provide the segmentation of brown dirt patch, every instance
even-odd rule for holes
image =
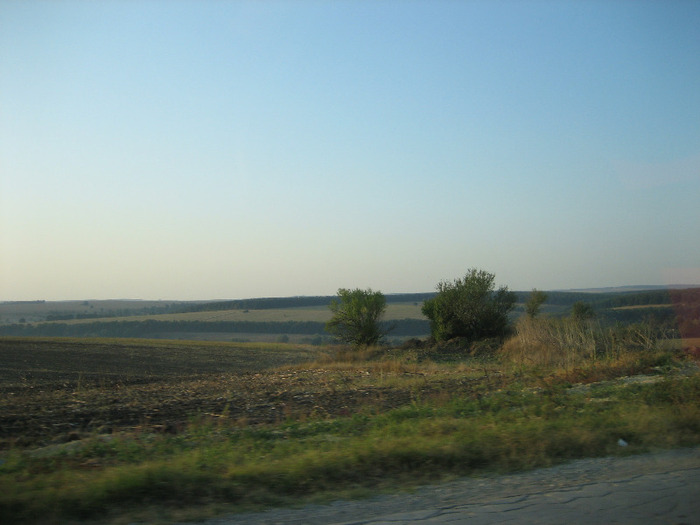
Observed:
[[[230,359],[226,361],[225,348],[196,346],[154,349],[147,346],[103,345],[60,341],[46,342],[0,340],[0,351],[4,359],[0,372],[0,449],[12,446],[41,446],[78,439],[93,434],[106,434],[126,431],[179,432],[194,418],[209,418],[241,425],[272,423],[288,420],[349,416],[359,412],[378,412],[448,393],[473,395],[483,382],[492,382],[495,378],[468,379],[462,371],[431,377],[428,373],[407,372],[399,367],[391,371],[360,365],[347,368],[289,366],[285,368],[264,369],[279,360],[281,354],[272,352],[265,361],[260,350],[252,370],[232,371]],[[289,355],[282,355],[283,360],[294,361]]]

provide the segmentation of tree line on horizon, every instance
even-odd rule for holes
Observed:
[[[687,289],[672,290],[666,289],[656,290],[642,291],[603,292],[557,291],[547,291],[547,304],[558,306],[570,306],[578,301],[589,302],[597,308],[614,308],[628,306],[663,304],[669,304]],[[168,313],[184,313],[210,311],[239,310],[257,310],[302,307],[329,306],[331,302],[340,298],[338,294],[327,296],[303,296],[256,298],[209,302],[183,303],[172,305]],[[433,298],[437,292],[410,293],[385,294],[387,304],[397,303],[414,302],[420,303]],[[529,299],[530,291],[513,291],[516,295],[516,303],[524,303]]]
[[[546,298],[540,306],[545,305],[549,314],[555,316],[568,315],[575,303],[587,304],[603,323],[633,323],[651,319],[658,325],[678,327],[685,337],[700,337],[700,288],[684,289],[592,293],[580,292],[546,292]],[[254,333],[319,335],[327,332],[327,326],[320,322],[304,321],[257,322],[249,321],[162,321],[154,319],[139,321],[96,321],[77,324],[55,323],[19,323],[0,326],[0,335],[11,336],[124,337],[146,337],[160,333]],[[421,337],[432,334],[435,338],[435,316],[443,316],[442,325],[455,324],[455,320],[446,318],[436,306],[440,302],[435,299],[463,280],[440,283],[436,292],[424,293],[392,294],[383,297],[386,303],[403,302],[422,303],[427,320],[407,319],[381,324],[380,328],[384,331],[398,337]],[[261,309],[312,306],[330,306],[341,299],[340,290],[337,296],[267,298],[175,305],[168,309],[170,314],[176,311],[198,311],[234,309]],[[509,303],[514,298],[513,307],[507,310],[510,320],[525,312],[527,302],[533,292],[509,292]],[[61,315],[64,320],[80,318],[89,319],[93,314]],[[626,310],[614,310],[625,306],[643,307]],[[483,271],[481,278],[490,276],[491,285],[494,276]],[[498,292],[492,289],[487,293],[492,294]]]

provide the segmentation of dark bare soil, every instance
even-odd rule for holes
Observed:
[[[101,341],[0,339],[0,448],[42,446],[79,439],[89,435],[133,431],[178,433],[192,420],[199,418],[225,419],[235,424],[251,425],[314,417],[345,416],[359,412],[378,412],[401,406],[419,399],[462,393],[474,395],[482,383],[491,382],[493,378],[468,379],[462,372],[432,377],[427,373],[407,372],[401,369],[383,370],[371,365],[348,368],[299,366],[318,356],[321,351],[302,347],[276,347],[253,349],[244,346],[170,343],[122,342],[117,340]]]

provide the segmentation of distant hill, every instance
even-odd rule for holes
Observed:
[[[28,302],[0,303],[0,336],[131,337],[160,338],[207,338],[215,340],[257,340],[328,341],[325,325],[329,305],[336,296],[300,296],[288,297],[188,302],[168,301],[98,301]],[[589,303],[602,323],[632,323],[651,320],[657,326],[676,330],[688,337],[700,334],[700,288],[686,285],[640,285],[589,289],[546,291],[547,299],[542,306],[542,314],[556,317],[569,315],[575,302]],[[435,296],[435,292],[386,294],[388,306],[387,321],[394,326],[392,337],[420,337],[429,335],[429,324],[420,311],[422,302]],[[524,305],[532,291],[516,291],[517,303],[511,317],[515,319],[524,314]]]
[[[670,285],[633,285],[613,287],[590,288],[578,289],[567,289],[555,290],[553,291],[566,292],[595,293],[617,293],[634,292],[652,290],[683,289],[698,288],[700,284],[674,284]]]

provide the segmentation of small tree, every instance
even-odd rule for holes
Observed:
[[[350,290],[342,288],[338,290],[339,301],[333,300],[329,306],[333,316],[331,320],[326,323],[326,330],[341,341],[356,346],[368,346],[378,344],[388,331],[381,329],[380,320],[386,309],[386,299],[380,291],[375,292],[370,289],[364,290],[358,289]]]
[[[596,313],[591,305],[582,301],[578,301],[572,305],[572,309],[571,316],[574,320],[578,321],[582,321],[590,319],[594,319],[596,317]]]
[[[545,292],[540,291],[536,289],[533,289],[530,295],[528,300],[525,305],[525,310],[527,315],[531,318],[535,318],[539,314],[542,304],[547,300],[548,296]]]
[[[430,320],[431,332],[435,340],[442,341],[457,337],[462,337],[472,341],[505,335],[509,323],[508,314],[515,306],[516,294],[503,287],[495,290],[494,275],[482,270],[470,269],[463,279],[456,279],[452,282],[443,281],[437,285],[437,296],[424,302],[422,312]]]

